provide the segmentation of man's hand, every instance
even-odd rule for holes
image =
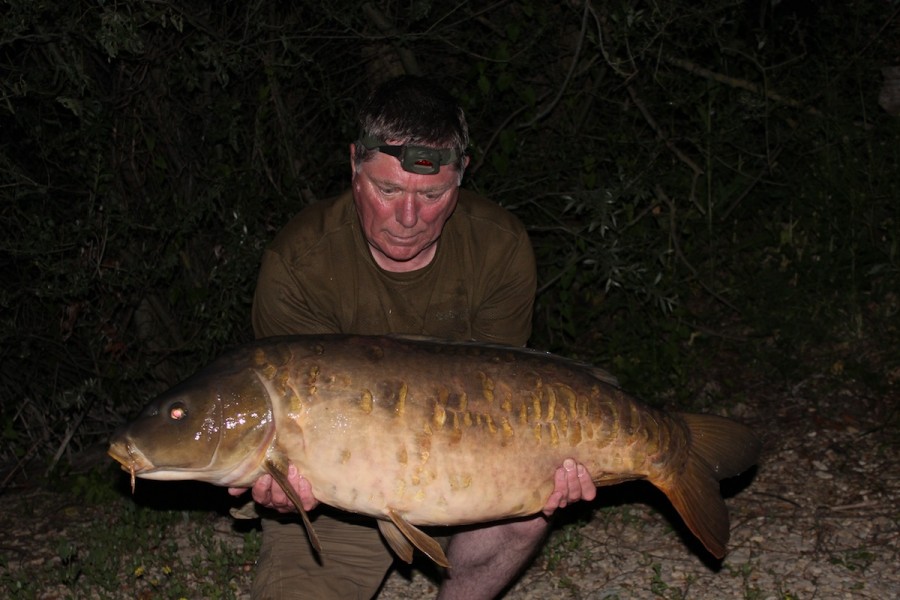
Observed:
[[[296,507],[280,486],[274,482],[272,477],[267,474],[260,477],[252,486],[252,496],[254,501],[263,506],[283,513],[298,512]],[[317,506],[318,502],[313,495],[311,485],[308,480],[301,476],[294,465],[290,465],[288,471],[288,479],[300,499],[304,510],[311,511]],[[236,496],[245,492],[248,488],[229,488],[229,493]]]
[[[566,459],[561,467],[556,470],[554,477],[554,489],[544,507],[543,512],[545,516],[550,517],[557,508],[563,508],[569,503],[581,500],[593,500],[596,496],[596,487],[593,483],[590,475],[582,464],[576,462],[572,459]]]

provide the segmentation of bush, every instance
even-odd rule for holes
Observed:
[[[896,333],[898,123],[877,106],[881,68],[898,60],[896,15],[878,0],[836,5],[805,2],[548,3],[523,0],[501,4],[277,3],[201,2],[49,3],[4,1],[0,106],[3,243],[0,348],[4,463],[36,456],[50,463],[105,437],[115,422],[231,344],[250,338],[247,316],[260,253],[279,226],[308,202],[335,194],[347,185],[348,143],[355,138],[355,104],[375,83],[403,71],[432,75],[463,99],[474,138],[467,183],[515,211],[528,225],[539,261],[540,285],[532,345],[607,364],[633,389],[649,395],[690,385],[693,369],[726,344],[770,350],[799,362],[804,352],[830,343]]]

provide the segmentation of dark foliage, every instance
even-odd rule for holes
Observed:
[[[785,370],[809,352],[838,348],[827,360],[839,365],[860,340],[896,338],[898,322],[898,188],[899,120],[878,107],[882,68],[900,63],[898,7],[885,0],[833,3],[764,0],[654,3],[635,0],[554,3],[525,0],[492,3],[372,2],[117,2],[4,0],[0,6],[0,217],[6,235],[0,249],[0,384],[3,463],[37,456],[54,464],[64,454],[106,437],[109,429],[153,394],[188,374],[230,344],[249,339],[248,312],[260,253],[279,227],[305,204],[341,191],[349,179],[348,143],[354,138],[356,104],[374,84],[405,71],[436,77],[464,101],[474,137],[468,183],[514,210],[530,228],[542,271],[533,345],[607,364],[633,388],[648,394],[690,388],[692,370],[728,349],[782,356]],[[866,368],[886,371],[900,363],[896,350],[884,352]]]

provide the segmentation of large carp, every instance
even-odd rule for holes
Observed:
[[[334,507],[375,517],[386,540],[397,554],[409,563],[415,545],[439,564],[449,566],[439,545],[414,525],[462,525],[536,514],[552,492],[554,471],[568,456],[585,465],[599,486],[644,478],[664,492],[690,529],[716,558],[725,556],[730,520],[717,481],[740,473],[757,462],[759,441],[747,427],[718,416],[666,413],[641,404],[622,391],[609,374],[590,366],[528,349],[394,337],[323,335],[264,339],[235,349],[151,402],[135,420],[115,433],[108,453],[135,477],[165,480],[200,480],[223,486],[246,487],[267,471],[285,487],[288,462],[309,480],[317,499]],[[322,550],[298,499],[294,498],[316,550]]]

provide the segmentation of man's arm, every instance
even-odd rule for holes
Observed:
[[[483,298],[473,317],[472,327],[473,337],[477,340],[492,343],[499,343],[517,346],[525,346],[530,336],[534,301],[536,293],[537,281],[535,260],[530,241],[523,229],[514,246],[504,250],[497,261],[481,277],[484,287]]]
[[[256,287],[251,312],[251,321],[256,338],[285,335],[332,333],[339,333],[337,321],[328,312],[326,308],[315,305],[315,299],[309,298],[299,277],[281,255],[271,250],[265,250]]]
[[[536,269],[534,256],[529,239],[524,232],[517,242],[515,250],[507,253],[509,259],[491,280],[494,287],[475,316],[473,330],[477,339],[514,345],[524,345],[530,335],[533,302],[536,292]],[[596,488],[585,466],[569,458],[554,472],[554,489],[544,505],[543,514],[548,518],[558,509],[580,500],[593,500],[596,496]]]
[[[267,250],[264,254],[254,298],[251,316],[255,336],[259,338],[280,335],[308,333],[333,333],[334,327],[315,317],[302,293],[302,289],[295,276],[277,253]],[[267,474],[258,478],[250,489],[253,500],[262,506],[284,513],[299,512],[293,502],[271,476]],[[288,478],[300,499],[304,510],[312,511],[318,504],[313,494],[311,484],[299,473],[294,465],[289,465]],[[228,488],[231,495],[238,496],[246,492],[248,488]]]

